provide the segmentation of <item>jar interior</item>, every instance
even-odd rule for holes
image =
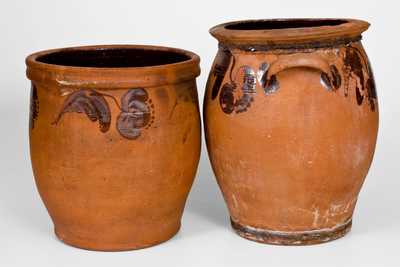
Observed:
[[[231,24],[225,26],[226,29],[235,30],[270,30],[278,29],[301,28],[317,27],[328,26],[335,26],[349,22],[343,19],[289,19],[287,20],[259,20],[249,21],[235,22]]]
[[[56,65],[79,67],[113,68],[134,67],[145,67],[170,64],[190,60],[190,56],[178,52],[152,49],[130,48],[101,48],[97,49],[63,50],[39,56],[36,60],[39,62]]]

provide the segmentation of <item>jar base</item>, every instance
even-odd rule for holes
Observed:
[[[98,243],[78,237],[71,235],[71,233],[66,233],[56,228],[54,230],[56,237],[62,242],[67,245],[77,248],[94,251],[103,251],[107,252],[120,251],[126,251],[142,249],[160,244],[169,240],[173,237],[178,233],[180,228],[180,223],[177,228],[171,233],[167,236],[162,239],[155,241],[151,241],[148,243],[140,243],[133,241],[130,243],[113,243],[111,244],[106,242]]]
[[[249,240],[267,244],[280,245],[290,245],[294,246],[299,245],[310,245],[323,243],[335,240],[344,236],[351,230],[352,223],[352,219],[350,219],[344,223],[331,229],[318,230],[302,231],[290,232],[269,230],[243,225],[231,219],[230,218],[232,227],[238,235]]]

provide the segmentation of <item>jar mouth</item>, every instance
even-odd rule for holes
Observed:
[[[200,60],[196,54],[185,50],[175,48],[159,46],[137,45],[99,45],[95,46],[88,46],[72,47],[48,50],[38,52],[26,57],[27,73],[28,78],[37,83],[55,83],[61,86],[66,87],[102,88],[106,89],[113,88],[130,88],[140,86],[144,86],[149,87],[177,83],[193,79],[200,74],[199,62]]]
[[[227,44],[247,45],[256,44],[274,45],[285,44],[300,44],[316,42],[322,42],[360,38],[362,32],[369,28],[369,23],[361,20],[336,18],[322,18],[318,19],[312,18],[295,18],[293,19],[270,19],[250,20],[236,21],[220,24],[210,29],[211,34],[222,43]]]
[[[261,20],[241,21],[229,23],[225,25],[225,29],[234,30],[267,30],[284,29],[305,28],[309,28],[325,26],[335,26],[349,22],[348,20],[342,19],[279,19],[275,20]]]
[[[90,48],[74,48],[57,50],[53,52],[45,53],[36,57],[36,61],[47,64],[54,65],[77,67],[106,68],[146,67],[171,64],[190,60],[192,58],[186,53],[179,52],[172,50],[165,50],[134,47],[98,47]]]

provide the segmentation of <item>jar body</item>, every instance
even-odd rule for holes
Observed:
[[[36,77],[44,77],[41,70],[30,67],[28,74],[32,81],[30,128],[30,146],[32,165],[38,191],[54,223],[57,237],[66,243],[77,247],[94,250],[112,251],[136,249],[151,246],[169,239],[179,230],[181,218],[187,196],[196,173],[200,152],[200,119],[195,78],[184,81],[142,87],[137,84],[130,88],[118,88],[115,84],[127,77],[135,78],[135,70],[131,70],[133,75],[126,75],[118,70],[107,71],[107,80],[101,82],[101,87],[97,90],[96,76],[91,69],[76,73],[74,77],[75,81],[84,80],[89,81],[78,87],[62,81],[71,78],[58,72],[48,74],[46,80],[41,80]],[[158,79],[157,74],[152,72],[152,79]]]
[[[357,197],[372,161],[378,129],[378,107],[373,76],[367,57],[359,40],[353,42],[312,47],[273,49],[230,47],[221,44],[207,83],[204,108],[207,147],[214,172],[229,209],[233,228],[242,236],[249,239],[267,243],[293,245],[320,243],[341,237],[350,230],[351,220]]]

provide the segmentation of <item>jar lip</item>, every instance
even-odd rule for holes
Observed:
[[[210,29],[210,34],[216,38],[221,43],[239,45],[264,44],[268,45],[285,44],[300,44],[316,42],[327,42],[342,39],[353,39],[361,36],[361,33],[368,29],[370,24],[363,20],[340,18],[290,18],[286,19],[272,19],[242,20],[229,22],[217,25]]]
[[[27,71],[27,75],[33,82],[44,83],[54,82],[63,87],[82,87],[104,89],[114,88],[149,87],[166,84],[178,83],[196,78],[200,73],[200,69],[199,64],[200,60],[199,56],[192,52],[185,50],[171,47],[144,45],[120,45],[105,45],[79,46],[53,49],[41,51],[29,55],[26,59]],[[149,63],[146,63],[148,54],[152,54],[152,58]],[[140,64],[131,61],[133,60],[141,60]],[[120,53],[117,57],[114,53]]]

